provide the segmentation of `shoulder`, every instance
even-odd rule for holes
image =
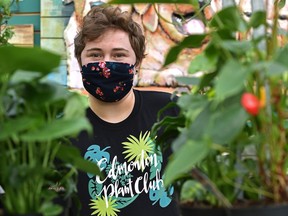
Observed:
[[[174,95],[168,92],[159,91],[149,90],[134,90],[136,95],[137,93],[142,98],[144,102],[151,102],[159,104],[166,104],[170,102],[175,101],[177,100],[177,96]]]
[[[168,92],[149,90],[134,90],[137,99],[138,97],[140,101],[140,105],[146,112],[149,108],[149,110],[154,110],[158,111],[162,109],[166,109],[165,110],[166,115],[176,115],[179,111],[178,107],[176,104],[178,97],[175,95]],[[173,106],[173,105],[169,108],[166,107],[175,102],[174,105],[176,106]]]

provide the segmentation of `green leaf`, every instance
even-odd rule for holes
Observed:
[[[286,2],[286,0],[280,0],[278,5],[279,9],[283,8],[285,6]]]
[[[209,26],[212,30],[213,28],[222,29],[228,29],[231,31],[240,31],[240,32],[248,30],[245,24],[246,23],[241,14],[237,6],[231,6],[229,7],[224,8],[214,15],[213,18],[209,24]]]
[[[26,71],[31,71],[40,72],[44,75],[49,73],[60,64],[61,56],[37,47],[30,48],[24,47],[5,46],[0,48],[1,70],[1,75],[8,73],[13,73],[18,69]]]
[[[214,85],[213,82],[218,73],[218,71],[214,71],[216,72],[208,73],[203,75],[201,81],[199,85],[199,89],[205,89],[206,85],[207,86],[211,87],[209,86]]]
[[[185,201],[186,199],[187,201],[191,200],[192,197],[196,197],[197,200],[203,200],[205,196],[205,188],[198,182],[194,180],[189,180],[185,182],[181,188],[181,192],[180,195],[181,195],[180,199]]]
[[[42,76],[40,72],[26,71],[21,70],[17,70],[12,76],[10,80],[10,83],[14,85],[18,83],[25,82],[30,82],[41,77]]]
[[[197,111],[197,115],[195,118],[195,120],[193,120],[188,128],[188,139],[191,139],[199,141],[205,136],[205,132],[207,129],[207,127],[211,118],[212,113],[211,110],[211,101],[210,103],[206,103],[202,104],[200,101],[200,106],[203,106],[203,108],[199,110],[194,110]]]
[[[178,176],[189,171],[190,170],[208,154],[209,150],[209,146],[207,142],[199,141],[187,140],[183,146],[176,152],[175,152],[173,156],[169,162],[165,170],[165,177],[164,181],[167,186],[171,184]]]
[[[9,1],[11,0],[1,0],[0,3],[0,7],[7,8],[9,7],[11,2]]]
[[[87,97],[79,94],[75,92],[73,92],[73,94],[69,97],[69,101],[68,99],[64,109],[64,118],[68,118],[80,116],[78,117],[85,116],[86,107],[87,108],[88,106],[87,101],[88,101]],[[86,104],[84,101],[82,100],[86,100]]]
[[[40,141],[38,142],[48,141],[70,135],[75,135],[81,131],[86,130],[90,131],[91,130],[91,126],[89,122],[86,118],[80,118],[74,117],[76,118],[64,119],[56,119],[54,120],[42,127],[22,135],[19,137],[24,141],[31,142],[35,142]]]
[[[192,74],[200,71],[203,72],[210,72],[215,70],[218,58],[216,55],[208,56],[203,53],[199,53],[193,60],[191,60],[188,70],[189,74]]]
[[[274,61],[272,61],[269,65],[267,69],[267,74],[272,77],[275,76],[281,76],[282,74],[287,72],[288,70],[288,68],[284,65],[278,62]]]
[[[176,77],[176,81],[181,85],[198,85],[200,82],[200,78],[196,77],[191,77],[185,76],[187,77],[182,77],[178,76],[180,77]]]
[[[40,211],[43,215],[44,216],[56,216],[61,214],[63,210],[63,207],[57,204],[53,204],[52,202],[48,202],[44,203],[41,207]]]
[[[181,110],[186,111],[190,110],[193,112],[197,110],[202,109],[207,105],[208,101],[206,96],[205,95],[195,94],[197,95],[189,94],[185,94],[180,96],[177,103]]]
[[[244,83],[246,78],[250,71],[249,72],[248,68],[242,65],[237,61],[233,60],[229,60],[223,67],[220,72],[218,80],[216,80],[215,90],[216,94],[216,96],[219,100],[223,100],[223,99],[236,94],[241,91],[244,87]]]
[[[175,117],[165,116],[160,122],[156,122],[153,126],[151,130],[151,137],[156,137],[157,135],[156,143],[157,141],[157,145],[161,146],[164,150],[167,145],[168,145],[169,149],[170,149],[171,140],[178,136],[179,132],[178,128],[180,127],[184,127],[184,119],[182,115],[177,116],[179,117]],[[160,130],[162,130],[160,134],[157,132]]]
[[[37,128],[37,124],[38,126],[41,121],[42,123],[42,119],[36,116],[23,116],[13,119],[9,119],[9,121],[0,123],[0,132],[1,130],[0,137],[0,141],[4,140],[12,136],[12,135],[16,135],[16,134],[25,130],[28,130],[32,128]]]
[[[268,75],[270,76],[281,75],[286,72],[288,72],[288,63],[287,59],[288,53],[288,45],[287,45],[281,49],[277,52],[275,59],[272,61],[268,67]]]
[[[248,52],[253,49],[253,46],[251,41],[244,41],[228,40],[224,40],[226,41],[222,41],[219,45],[223,47],[224,51],[225,49],[233,53],[240,54],[244,54]]]
[[[244,125],[248,117],[248,116],[242,107],[240,103],[240,95],[235,96],[227,99],[218,105],[212,104],[213,103],[208,104],[200,101],[200,105],[203,107],[204,104],[207,106],[199,112],[196,108],[195,111],[199,113],[195,119],[191,124],[187,130],[186,134],[182,132],[184,135],[178,137],[179,140],[176,139],[174,145],[181,146],[181,142],[186,139],[191,139],[195,140],[200,141],[207,137],[215,143],[221,144],[225,144],[233,139],[240,132]]]
[[[170,49],[166,57],[164,65],[165,66],[177,60],[177,58],[179,54],[183,49],[188,48],[196,48],[201,47],[204,39],[205,39],[206,35],[207,34],[200,34],[196,35],[191,35],[187,37],[184,38],[181,42]]]
[[[37,82],[23,83],[23,85],[18,85],[18,87],[21,86],[17,93],[22,96],[21,97],[25,99],[25,101],[35,108],[36,106],[36,110],[43,114],[46,110],[42,106],[48,107],[47,106],[60,101],[64,102],[68,100],[71,95],[71,93],[67,88],[67,87],[61,85],[55,82],[46,81],[44,82]],[[13,85],[12,88],[14,87]],[[64,108],[64,103],[63,106]]]
[[[261,25],[265,25],[266,23],[266,12],[264,11],[255,11],[257,12],[253,12],[251,18],[249,19],[248,26],[250,28],[256,28],[260,26]]]
[[[72,164],[78,169],[82,170],[82,171],[96,175],[103,176],[97,164],[94,163],[90,161],[86,160],[82,157],[79,149],[73,146],[61,145],[60,144],[59,150],[57,153],[57,157],[61,160],[65,161]]]
[[[210,139],[215,143],[220,144],[227,144],[231,142],[241,131],[243,129],[246,122],[249,117],[243,108],[240,103],[240,96],[235,96],[237,97],[230,98],[225,101],[216,108],[213,113],[209,122],[207,125],[205,135],[206,133]]]

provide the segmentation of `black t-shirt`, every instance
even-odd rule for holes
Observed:
[[[73,142],[81,151],[85,159],[95,162],[106,175],[105,180],[91,174],[80,172],[78,180],[78,193],[82,206],[80,216],[86,216],[94,215],[99,216],[105,215],[110,216],[178,216],[179,214],[174,196],[175,192],[173,187],[168,188],[164,188],[163,183],[163,172],[169,152],[161,152],[155,145],[155,138],[150,137],[151,128],[157,118],[158,111],[167,105],[171,100],[171,94],[162,92],[146,91],[142,91],[134,90],[135,96],[135,105],[132,112],[128,118],[119,123],[109,123],[102,120],[89,108],[87,111],[87,116],[93,126],[93,137],[84,132],[80,134],[77,140]],[[170,109],[166,114],[174,116],[177,115],[177,108]]]

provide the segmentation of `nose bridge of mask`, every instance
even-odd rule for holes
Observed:
[[[129,68],[133,70],[133,73],[135,73],[135,69],[136,63],[134,64],[123,62],[119,62],[107,61],[103,61],[108,68],[109,66],[109,68],[113,65],[118,65],[119,68],[119,66],[122,67],[121,65],[129,65]]]
[[[96,62],[91,62],[86,65],[83,65],[82,68],[82,72],[91,72],[91,68],[94,66],[99,67],[103,69],[104,68],[108,68],[113,70],[113,69],[115,70],[116,68],[121,70],[122,69],[126,68],[126,71],[129,68],[129,70],[133,70],[133,74],[135,74],[136,70],[135,69],[136,64],[132,64],[123,62],[105,61],[94,61]],[[124,66],[125,65],[127,66]],[[128,65],[128,68],[127,67]]]

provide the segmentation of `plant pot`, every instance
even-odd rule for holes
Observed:
[[[195,207],[181,206],[180,208],[181,216],[226,216],[225,213],[225,209],[215,208],[199,208]]]
[[[288,216],[288,205],[281,205],[261,206],[256,206],[240,207],[228,209],[220,208],[199,208],[192,206],[183,205],[179,207],[181,211],[181,216]]]

